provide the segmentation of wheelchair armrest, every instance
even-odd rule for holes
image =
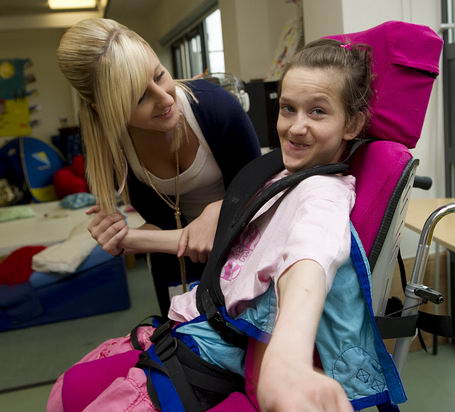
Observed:
[[[425,190],[429,190],[432,186],[432,181],[431,177],[425,176],[418,176],[416,175],[414,180],[413,187]]]

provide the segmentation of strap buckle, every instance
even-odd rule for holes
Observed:
[[[170,325],[170,321],[168,320],[157,328],[155,330],[151,336],[149,340],[155,344],[156,344],[166,335],[164,334],[170,333],[171,329]]]
[[[208,322],[212,327],[221,337],[225,342],[243,349],[246,349],[248,337],[239,331],[238,331],[225,320],[223,316],[213,302],[213,301],[207,288],[201,292],[202,302]]]
[[[150,341],[154,344],[154,348],[155,352],[162,362],[168,359],[176,353],[178,345],[177,340],[172,336],[171,331],[170,321],[164,322],[164,324],[157,328],[150,338]]]

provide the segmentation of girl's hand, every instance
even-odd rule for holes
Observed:
[[[317,262],[305,259],[295,263],[284,272],[278,281],[279,305],[279,312],[270,343],[265,351],[260,370],[258,388],[258,400],[261,406],[261,410],[268,412],[354,412],[342,387],[334,380],[314,370],[313,365],[313,354],[317,330],[325,299],[325,271]]]
[[[270,346],[265,354],[261,368],[258,389],[258,400],[262,411],[272,412],[354,412],[348,400],[344,391],[339,383],[306,365],[302,367],[302,363],[295,360],[291,361],[287,355],[281,351],[274,351]]]
[[[128,232],[128,227],[124,216],[120,213],[108,214],[100,210],[99,206],[93,206],[85,212],[88,215],[95,215],[88,226],[88,230],[93,238],[101,245],[103,250],[115,256],[121,254],[124,250],[124,249],[121,243],[127,234]]]
[[[210,204],[205,208],[201,215],[183,229],[178,245],[177,257],[180,257],[185,255],[190,257],[193,262],[206,262],[209,254],[212,249],[220,210],[222,201],[218,201]]]

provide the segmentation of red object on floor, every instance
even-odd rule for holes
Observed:
[[[12,285],[27,282],[32,272],[32,257],[46,248],[45,246],[26,246],[15,250],[0,263],[0,284]]]

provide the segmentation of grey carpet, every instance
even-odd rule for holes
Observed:
[[[135,267],[128,270],[128,279],[131,302],[131,309],[84,318],[0,333],[0,392],[8,390],[37,385],[55,380],[61,373],[104,340],[129,333],[131,329],[145,317],[150,314],[159,314],[152,280],[143,259],[138,259]]]

